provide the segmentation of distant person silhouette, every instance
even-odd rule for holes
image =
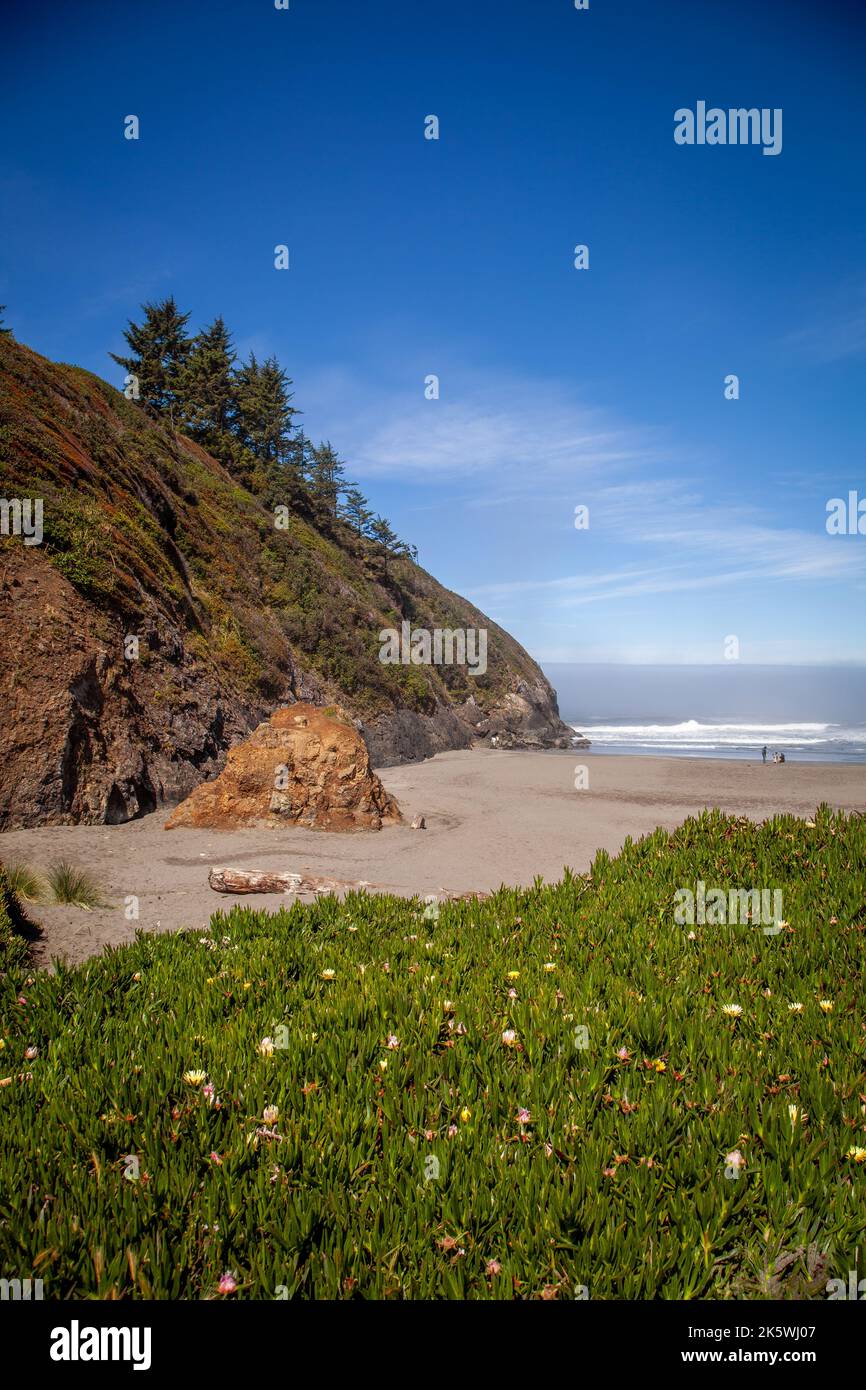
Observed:
[[[766,745],[762,748],[762,761],[766,764],[767,759],[768,749]]]

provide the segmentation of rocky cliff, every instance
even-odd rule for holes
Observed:
[[[573,733],[559,718],[555,692],[521,646],[465,600],[445,589],[412,560],[355,534],[345,523],[301,507],[291,509],[284,530],[275,525],[274,498],[243,484],[194,442],[154,421],[113,387],[82,369],[53,363],[0,335],[0,499],[4,499],[0,557],[0,828],[74,822],[116,823],[180,800],[223,767],[227,752],[279,706],[298,700],[341,704],[360,724],[376,766],[418,758],[483,740],[501,747],[569,747]],[[465,665],[382,664],[381,629],[487,630],[486,672],[473,676]],[[29,545],[14,504],[27,499],[41,504],[41,541]]]

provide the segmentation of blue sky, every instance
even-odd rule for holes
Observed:
[[[866,85],[862,82],[866,23],[853,4],[762,0],[714,5],[562,0],[439,0],[433,7],[400,0],[293,0],[287,13],[264,1],[126,5],[71,2],[7,15],[5,78],[0,103],[0,297],[17,337],[51,358],[75,362],[121,383],[109,356],[142,301],[173,293],[196,327],[223,313],[242,352],[276,353],[290,372],[309,433],[332,440],[365,490],[441,581],[471,598],[544,661],[723,662],[725,637],[736,634],[743,663],[866,661],[866,536],[831,537],[825,532],[826,500],[866,489],[866,247]],[[678,146],[673,139],[675,109],[707,105],[783,109],[783,150],[773,158],[753,146]],[[123,118],[133,112],[142,122],[139,142],[123,139]],[[275,244],[290,246],[291,270],[273,270]],[[573,269],[575,244],[590,246],[590,270]],[[726,374],[740,376],[740,400],[724,400]],[[575,505],[590,507],[589,531],[574,530]],[[424,140],[424,118],[440,117],[440,140]],[[440,400],[424,400],[427,375],[440,376]]]

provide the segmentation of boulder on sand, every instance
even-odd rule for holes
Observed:
[[[226,765],[219,777],[199,785],[172,813],[164,828],[191,827],[229,829],[238,827],[294,825],[337,831],[379,829],[383,823],[398,823],[401,819],[399,808],[371,767],[367,745],[349,717],[339,707],[320,708],[300,703],[279,709],[246,740],[229,751]]]

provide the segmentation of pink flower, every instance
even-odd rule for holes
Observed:
[[[34,1046],[28,1046],[25,1051],[24,1055],[26,1060],[34,1060],[38,1055],[38,1047]]]
[[[212,1151],[209,1156],[211,1161],[218,1165],[221,1165],[223,1161],[219,1154],[215,1151]]]
[[[501,1263],[495,1259],[488,1260],[485,1270],[485,1275],[488,1277],[492,1277],[501,1273]]]
[[[448,1137],[452,1138],[456,1136],[458,1132],[458,1128],[457,1125],[452,1123],[449,1127],[447,1133]]]
[[[620,1061],[626,1062],[630,1060],[630,1055],[626,1047],[622,1047],[617,1051],[616,1055]]]
[[[531,1123],[531,1114],[529,1110],[525,1108],[520,1108],[518,1111],[517,1118],[520,1124],[525,1125]]]
[[[238,1287],[236,1278],[233,1272],[226,1272],[221,1278],[219,1282],[218,1289],[219,1293],[226,1295],[234,1293]]]

